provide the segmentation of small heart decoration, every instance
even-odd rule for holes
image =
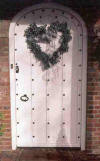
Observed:
[[[46,70],[51,67],[58,63],[61,57],[64,53],[68,51],[68,44],[71,39],[71,35],[70,30],[69,30],[66,22],[61,23],[57,21],[52,23],[49,26],[46,24],[47,25],[37,26],[35,23],[30,25],[29,26],[25,31],[24,35],[26,38],[26,42],[30,51],[34,54],[35,58],[43,64],[43,69]],[[53,53],[49,53],[49,54],[42,50],[41,46],[38,44],[43,43],[49,45],[53,40],[57,38],[58,33],[62,33],[60,34],[59,43],[60,44],[59,46]]]

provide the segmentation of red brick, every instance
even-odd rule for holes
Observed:
[[[98,129],[95,127],[87,127],[87,130],[90,131],[96,131]]]
[[[100,100],[100,96],[95,96],[95,100]]]
[[[93,108],[98,109],[100,110],[100,106],[96,106]]]
[[[95,118],[100,118],[100,114],[95,114]]]

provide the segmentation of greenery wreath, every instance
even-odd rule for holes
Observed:
[[[33,54],[34,54],[35,58],[41,62],[42,62],[44,70],[45,69],[47,69],[56,64],[60,61],[59,60],[64,53],[68,51],[68,43],[71,39],[71,35],[66,22],[61,23],[57,21],[52,23],[51,22],[50,26],[44,25],[38,27],[35,23],[30,25],[29,26],[25,31],[24,35],[26,38],[26,40],[28,47]],[[40,42],[49,44],[52,40],[53,39],[57,37],[57,33],[60,32],[61,34],[59,42],[60,43],[60,47],[58,47],[56,51],[55,50],[52,54],[48,54],[41,50],[41,48],[39,44],[38,43]]]

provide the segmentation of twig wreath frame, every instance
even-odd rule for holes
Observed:
[[[68,44],[72,37],[71,36],[70,29],[69,31],[68,26],[66,22],[61,23],[57,21],[52,23],[51,22],[50,26],[44,25],[38,27],[35,23],[31,24],[25,31],[24,35],[26,38],[26,42],[30,51],[34,54],[35,58],[43,64],[44,71],[45,70],[46,70],[52,66],[58,63],[61,57],[64,53],[68,51],[69,47]],[[61,44],[60,47],[58,47],[56,51],[55,50],[52,54],[48,54],[41,50],[41,48],[39,44],[38,43],[40,42],[49,44],[52,39],[57,37],[57,33],[60,32],[61,32],[62,36],[61,34],[59,42]]]

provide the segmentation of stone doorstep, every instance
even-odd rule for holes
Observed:
[[[21,150],[9,152],[1,152],[0,155],[0,161],[100,161],[100,155],[88,155],[85,153],[84,152],[66,151],[60,150],[62,151],[56,151],[54,150],[53,152],[53,149],[49,151],[49,150],[44,149],[40,150],[42,149],[26,150],[22,150],[21,148]]]
[[[27,160],[29,161],[56,161],[54,160],[43,159],[39,158],[41,159],[36,160],[38,159],[31,160]],[[22,161],[26,161],[26,160],[20,160]],[[57,159],[57,161],[58,161],[58,160]],[[67,160],[66,159],[66,161],[67,161]]]

